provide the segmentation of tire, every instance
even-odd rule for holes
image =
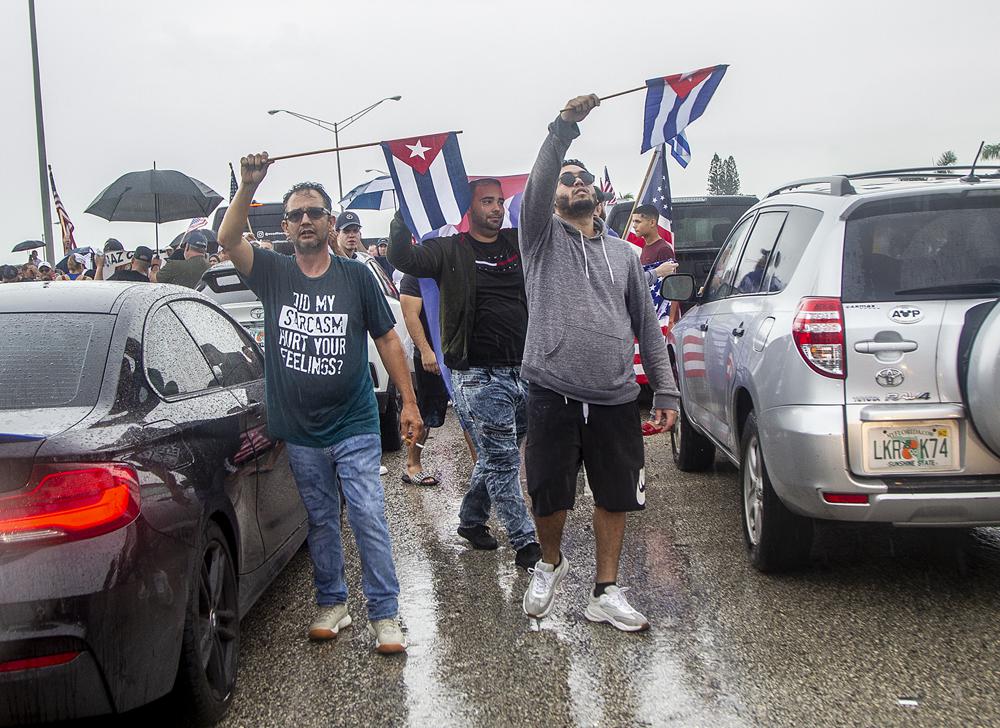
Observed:
[[[715,459],[715,446],[707,437],[696,431],[687,416],[681,401],[678,420],[670,434],[673,460],[677,468],[684,472],[699,472],[707,470],[713,466]]]
[[[176,691],[177,701],[192,726],[213,726],[226,714],[232,699],[237,675],[239,638],[239,596],[234,561],[224,534],[216,523],[210,521],[204,533],[195,566],[186,613]]]
[[[400,432],[400,398],[395,387],[390,383],[386,391],[387,399],[385,411],[380,414],[380,424],[381,444],[383,452],[398,452],[402,446],[402,440]]]
[[[740,475],[743,531],[752,565],[761,572],[778,572],[807,564],[812,546],[813,520],[790,512],[772,488],[764,459],[755,412],[751,411],[747,418],[741,445]]]

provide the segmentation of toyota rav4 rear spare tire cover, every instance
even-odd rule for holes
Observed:
[[[1000,457],[1000,307],[994,302],[975,307],[968,312],[960,346],[959,365],[964,400],[976,431],[980,437],[993,453]]]

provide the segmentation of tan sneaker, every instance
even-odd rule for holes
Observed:
[[[368,630],[376,638],[375,651],[381,654],[392,654],[405,652],[407,644],[397,618],[386,618],[368,624]]]
[[[341,629],[351,625],[352,619],[348,612],[346,604],[338,604],[333,606],[319,607],[317,614],[310,626],[308,635],[311,640],[327,640],[334,639]]]

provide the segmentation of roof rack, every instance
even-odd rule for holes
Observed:
[[[844,196],[857,193],[850,180],[894,178],[899,179],[914,178],[960,179],[958,172],[964,170],[991,171],[991,173],[980,175],[987,178],[1000,178],[1000,165],[956,165],[947,167],[933,166],[893,169],[805,179],[793,182],[778,188],[769,193],[768,198],[809,184],[827,184],[831,187],[828,193],[816,190],[805,190],[810,192],[835,196]]]
[[[790,191],[806,185],[821,184],[825,184],[829,185],[830,189],[829,193],[822,192],[814,190],[805,190],[808,192],[823,194],[829,194],[837,197],[855,194],[856,193],[847,176],[842,175],[834,176],[811,178],[800,180],[787,184],[772,191],[766,197],[770,198],[783,192]]]

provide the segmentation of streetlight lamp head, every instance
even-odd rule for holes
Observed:
[[[273,115],[278,113],[283,110],[279,109],[273,109],[266,112],[270,115]]]
[[[400,95],[396,95],[396,96],[389,97],[390,100],[396,101],[400,101],[402,97]]]

